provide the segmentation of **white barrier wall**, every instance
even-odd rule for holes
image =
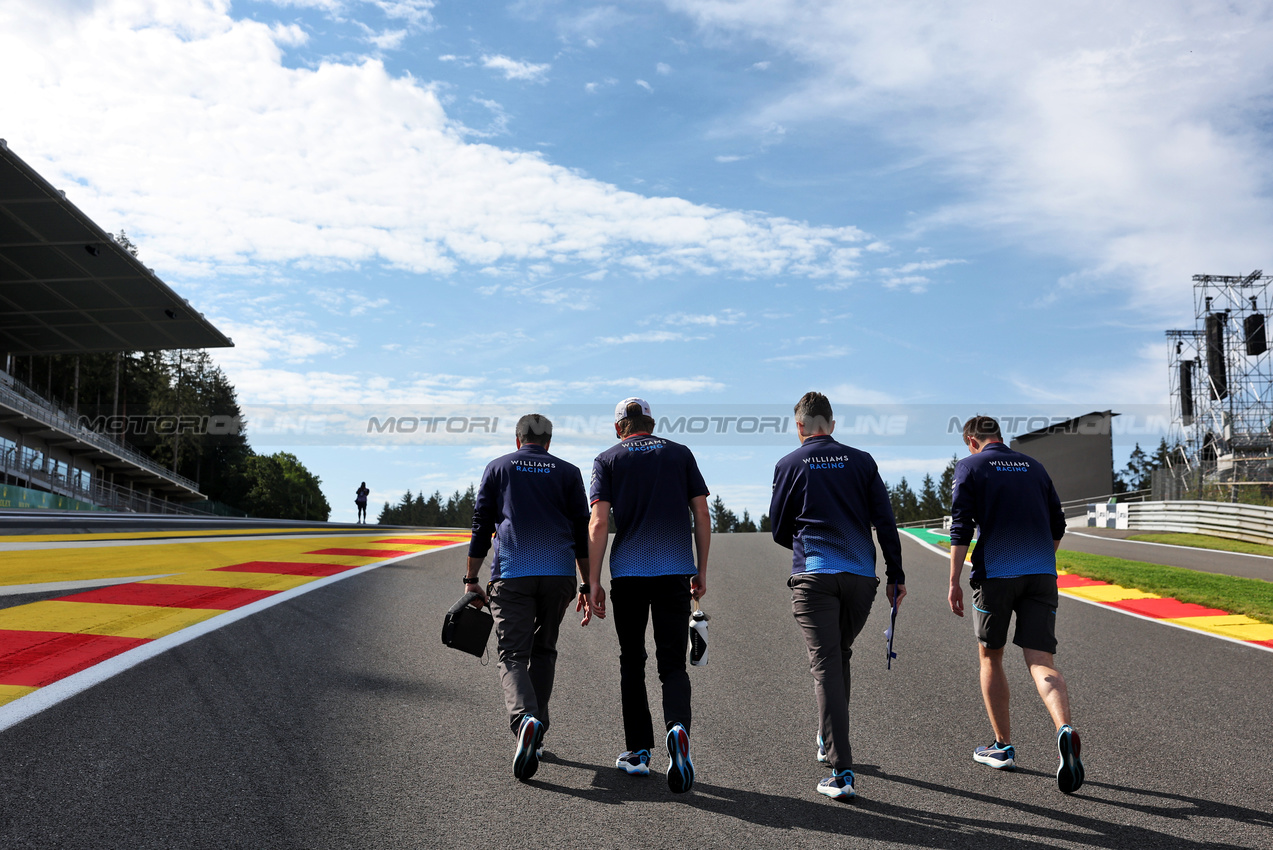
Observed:
[[[1203,501],[1163,501],[1133,503],[1126,505],[1089,505],[1089,525],[1093,525],[1093,508],[1126,508],[1128,517],[1126,525],[1103,526],[1096,523],[1099,527],[1114,527],[1150,531],[1195,533],[1259,543],[1273,544],[1273,507],[1234,504]]]

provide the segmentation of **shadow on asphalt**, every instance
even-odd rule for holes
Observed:
[[[994,822],[897,806],[861,796],[845,803],[818,798],[802,799],[697,782],[692,793],[671,798],[660,773],[654,770],[649,777],[630,777],[618,771],[548,755],[545,761],[594,774],[587,788],[570,787],[535,779],[527,784],[594,803],[616,806],[634,802],[677,802],[703,811],[770,828],[813,831],[923,847],[985,849],[988,839],[995,848],[1036,848],[1064,842],[1118,850],[1141,847],[1223,850],[1240,846],[1217,842],[1198,842],[1131,825],[1113,823],[1054,808],[1010,800],[882,772],[874,765],[860,765],[854,772],[877,781],[896,782],[931,792],[948,794],[1033,815],[1058,823],[1055,827],[1015,822]],[[1090,781],[1084,789],[1102,788],[1121,793],[1141,794],[1185,804],[1186,808],[1135,804],[1106,800],[1082,792],[1074,797],[1174,819],[1210,818],[1263,826],[1273,825],[1270,813],[1177,795],[1167,794]],[[1050,774],[1031,770],[1017,770],[1023,774],[1050,778]]]
[[[1084,787],[1099,787],[1126,794],[1135,794],[1182,804],[1186,807],[1134,803],[1091,797],[1094,802],[1125,808],[1155,816],[1174,819],[1197,818],[1211,818],[1266,827],[1273,827],[1273,813],[1179,795],[1104,783],[1086,782]]]

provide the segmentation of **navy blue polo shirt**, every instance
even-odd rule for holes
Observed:
[[[692,499],[710,494],[692,453],[686,446],[648,434],[637,434],[624,439],[598,456],[594,462],[589,499],[591,503],[606,501],[612,505],[617,529],[610,556],[610,571],[613,578],[697,574],[697,567],[692,546],[693,532],[689,504]]]
[[[491,580],[529,576],[574,576],[576,558],[587,558],[587,527],[589,515],[580,469],[548,453],[546,449],[534,443],[525,443],[516,451],[491,461],[485,468],[476,496],[468,556],[482,559],[491,548],[494,534],[494,551],[490,571]]]
[[[1065,520],[1058,496],[1047,472],[1037,460],[1012,450],[1001,442],[987,443],[981,452],[962,459],[956,464],[952,500],[951,544],[956,546],[970,544],[979,526],[978,542],[972,553],[970,579],[977,580],[1039,574],[1056,574],[1054,541],[1061,539],[1065,531]]]
[[[874,460],[868,453],[843,445],[827,434],[808,437],[801,446],[776,463],[770,510],[772,537],[778,544],[793,550],[793,574],[846,572],[869,577],[876,577],[876,550],[870,527],[874,525],[885,560],[887,582],[905,584],[900,542],[889,497]]]

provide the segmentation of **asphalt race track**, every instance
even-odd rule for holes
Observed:
[[[1146,531],[1085,528],[1069,529],[1062,541],[1061,548],[1094,554],[1186,568],[1200,571],[1273,581],[1273,557],[1262,556],[1191,547],[1159,544],[1123,539],[1131,535],[1151,533]]]
[[[667,754],[656,753],[651,777],[631,778],[612,767],[623,743],[618,714],[617,644],[608,621],[579,629],[572,610],[563,631],[547,758],[529,784],[511,778],[512,750],[495,667],[443,647],[438,638],[442,613],[459,594],[463,548],[431,552],[321,587],[174,648],[0,733],[0,848],[116,848],[706,847],[1179,848],[1273,847],[1273,786],[1268,729],[1273,728],[1273,655],[1063,598],[1058,663],[1067,676],[1084,749],[1088,783],[1072,798],[1055,789],[1055,735],[1018,656],[1013,657],[1014,736],[1022,769],[1000,774],[971,761],[971,750],[992,738],[980,701],[972,626],[947,611],[945,561],[904,539],[910,593],[899,617],[894,670],[885,671],[883,594],[856,648],[853,709],[859,797],[849,804],[826,800],[812,790],[826,771],[814,762],[815,708],[805,652],[789,611],[788,554],[761,534],[715,536],[705,609],[711,613],[710,665],[692,670],[696,716],[691,735],[698,780],[691,794],[672,796],[662,775]]]

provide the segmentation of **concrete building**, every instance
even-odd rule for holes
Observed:
[[[1011,440],[1010,447],[1041,462],[1048,471],[1062,502],[1106,498],[1113,492],[1112,417],[1119,415],[1108,411],[1093,412],[1038,430],[1023,434]]]

